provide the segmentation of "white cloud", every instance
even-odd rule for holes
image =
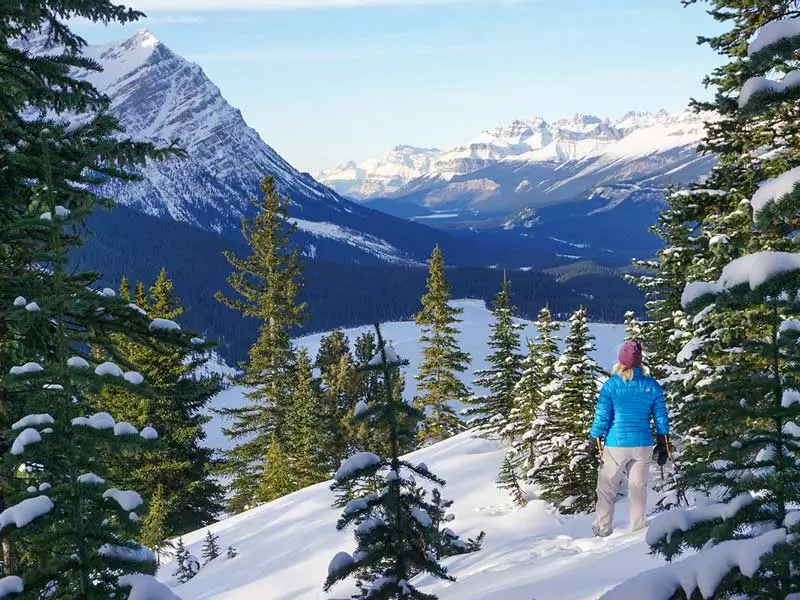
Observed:
[[[280,9],[284,10],[344,7],[405,5],[414,4],[453,3],[467,2],[475,0],[132,0],[126,4],[134,8],[145,12],[168,11],[206,11],[259,10]]]

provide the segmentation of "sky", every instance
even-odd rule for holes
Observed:
[[[147,18],[123,27],[76,23],[73,28],[90,43],[105,43],[126,37],[145,27],[170,49],[198,64],[264,140],[300,170],[313,172],[349,161],[382,155],[398,144],[445,148],[469,141],[482,131],[516,120],[540,116],[550,121],[580,113],[616,118],[631,110],[681,110],[692,97],[708,97],[701,78],[721,62],[711,49],[696,44],[697,36],[716,33],[718,27],[699,4],[684,9],[679,0],[130,0],[125,3],[146,13]]]

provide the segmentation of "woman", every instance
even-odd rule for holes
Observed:
[[[598,476],[596,518],[592,529],[596,536],[604,537],[611,534],[615,500],[623,475],[627,473],[630,508],[629,531],[637,530],[646,527],[646,496],[649,467],[655,454],[659,465],[663,465],[669,457],[669,421],[662,388],[656,380],[645,375],[642,366],[642,347],[637,341],[626,341],[621,348],[612,376],[603,385],[596,405],[594,421],[590,433],[597,451],[602,453],[602,462]],[[652,445],[651,418],[655,423],[657,442],[655,452]]]

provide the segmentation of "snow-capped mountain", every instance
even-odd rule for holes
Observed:
[[[239,110],[228,103],[217,86],[205,74],[200,66],[179,56],[145,29],[126,40],[110,44],[85,46],[83,53],[103,66],[102,72],[82,71],[75,76],[87,80],[110,98],[111,108],[130,138],[165,146],[174,141],[188,156],[150,163],[141,170],[141,182],[111,182],[101,191],[121,204],[146,214],[186,223],[240,240],[241,217],[253,215],[252,198],[260,196],[259,183],[265,175],[272,175],[281,194],[291,197],[291,213],[300,229],[297,238],[308,256],[338,261],[418,263],[426,258],[435,243],[451,244],[455,256],[465,243],[454,238],[442,239],[440,232],[353,203],[289,164],[245,122]],[[35,53],[53,52],[46,32],[36,32],[19,41],[17,46]]]
[[[391,193],[375,192],[375,176],[368,170],[369,160],[359,165],[358,180],[348,181],[347,194],[361,199],[390,198],[395,202],[436,210],[468,212],[471,227],[476,215],[499,218],[504,215],[513,222],[517,211],[603,196],[614,188],[614,206],[644,190],[662,189],[669,184],[687,183],[706,175],[714,158],[696,155],[696,147],[705,134],[704,117],[687,110],[672,114],[663,111],[658,113],[630,112],[617,121],[582,114],[550,123],[540,118],[513,123],[483,132],[470,142],[438,153],[427,168],[422,161],[416,172],[402,171],[408,183]],[[342,183],[321,173],[320,180],[337,188]],[[383,171],[391,169],[391,153],[380,163]],[[437,224],[452,224],[466,219],[437,219]],[[381,202],[381,208],[392,211],[390,202]]]
[[[351,161],[334,169],[321,171],[315,174],[316,179],[323,181],[343,195],[360,199],[365,199],[393,194],[410,181],[429,171],[434,161],[441,153],[439,149],[420,148],[401,144],[383,157],[368,159],[358,164]]]

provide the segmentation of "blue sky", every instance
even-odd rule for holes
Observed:
[[[540,116],[550,120],[585,112],[615,118],[630,110],[681,110],[691,97],[706,97],[701,78],[720,62],[711,49],[696,46],[697,35],[714,33],[719,28],[698,5],[684,9],[678,0],[138,0],[130,3],[148,13],[148,19],[127,27],[75,26],[90,43],[113,41],[145,26],[174,51],[200,64],[226,97],[270,145],[301,170],[311,171],[384,153],[398,143],[445,147],[470,140],[481,131],[516,119]]]

